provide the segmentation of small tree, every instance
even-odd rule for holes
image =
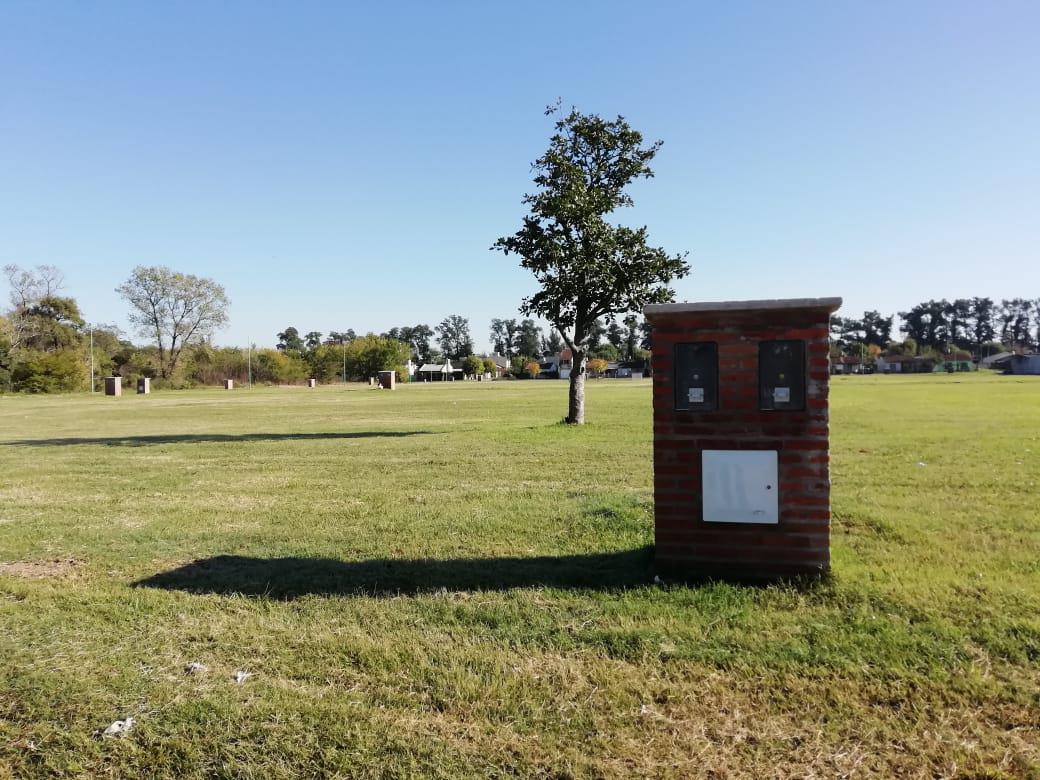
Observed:
[[[600,358],[592,358],[587,362],[588,371],[594,376],[600,376],[607,368],[609,364],[607,360]]]
[[[372,334],[356,338],[346,348],[347,374],[360,379],[373,376],[383,370],[396,370],[410,359],[411,351],[410,346],[396,339],[380,337]]]
[[[203,340],[228,321],[227,309],[230,304],[223,288],[213,280],[173,271],[165,266],[151,267],[137,266],[127,281],[116,290],[131,304],[130,320],[142,335],[150,336],[156,340],[159,352],[159,371],[162,378],[169,378],[175,370],[183,348],[190,343]]]
[[[525,363],[524,368],[525,372],[532,378],[537,378],[540,372],[540,364],[536,361],[531,361]]]
[[[594,114],[584,115],[573,109],[557,121],[547,152],[534,163],[536,192],[523,198],[531,210],[519,232],[499,239],[491,248],[521,256],[521,266],[531,270],[542,289],[521,303],[522,313],[544,317],[554,325],[573,354],[567,421],[575,425],[584,423],[584,382],[592,334],[599,318],[613,319],[615,314],[641,310],[646,304],[672,301],[673,295],[667,284],[689,273],[685,255],[668,255],[663,249],[650,247],[646,228],[635,229],[608,223],[606,217],[619,208],[634,205],[626,189],[633,181],[654,175],[649,165],[660,146],[660,141],[644,147],[642,136],[621,117],[608,121]],[[549,108],[548,113],[558,111],[559,105]]]
[[[625,331],[624,334],[624,355],[626,360],[631,360],[635,359],[640,347],[640,334],[639,321],[636,315],[629,315],[624,318]]]
[[[484,360],[480,357],[475,355],[471,355],[466,357],[463,363],[463,369],[465,374],[471,376],[477,376],[483,372],[484,364]]]
[[[533,320],[529,319],[525,319],[521,322],[519,336],[517,342],[517,350],[520,355],[524,355],[530,357],[538,357],[541,353],[541,330]]]
[[[51,393],[76,391],[85,388],[87,384],[87,372],[79,351],[71,348],[62,348],[49,352],[30,350],[26,352],[23,360],[16,364],[11,372],[11,381],[14,389],[32,393]]]
[[[543,336],[541,346],[543,355],[555,355],[561,352],[564,346],[562,339],[555,329],[550,329],[548,336]]]
[[[507,358],[513,357],[516,350],[516,344],[519,327],[515,319],[491,319],[490,338],[494,351]]]
[[[450,359],[461,359],[473,352],[473,343],[470,335],[468,320],[460,315],[450,315],[437,326],[438,339],[445,356]]]
[[[310,376],[323,383],[334,379],[341,367],[344,355],[344,348],[337,345],[319,344],[309,350],[303,358],[309,366]]]
[[[298,329],[292,326],[290,326],[276,335],[277,341],[276,347],[279,351],[301,353],[304,349],[304,342],[299,333]]]
[[[483,369],[485,373],[488,373],[493,375],[497,373],[498,367],[493,358],[488,357],[483,359]]]

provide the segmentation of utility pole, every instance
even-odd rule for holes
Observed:
[[[94,355],[93,332],[93,326],[91,325],[89,330],[90,336],[90,375],[91,393],[95,393],[95,374]]]
[[[248,386],[251,390],[252,384],[251,359],[251,340],[247,345],[247,366]]]
[[[343,383],[346,383],[346,340],[341,340],[342,349],[343,357],[343,362],[342,377]]]

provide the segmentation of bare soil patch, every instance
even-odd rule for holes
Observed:
[[[74,575],[83,562],[73,558],[57,558],[49,560],[21,561],[0,561],[0,575],[31,579],[64,578]]]

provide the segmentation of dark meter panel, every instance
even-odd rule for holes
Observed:
[[[805,410],[806,374],[805,343],[800,340],[777,340],[759,342],[759,406],[761,410],[792,411]]]
[[[676,410],[701,411],[712,411],[718,409],[718,345],[714,342],[690,342],[676,344],[674,366],[675,406]]]

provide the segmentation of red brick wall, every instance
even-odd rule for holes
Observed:
[[[828,570],[830,518],[828,391],[829,310],[822,308],[753,311],[724,311],[646,314],[652,323],[656,568],[662,575],[683,577],[728,576],[736,578],[764,578],[803,573],[817,574]],[[702,522],[701,451],[707,449],[778,450],[779,486],[779,524],[757,525]],[[806,406],[804,411],[760,411],[758,401],[758,345],[761,340],[799,339],[806,341]],[[673,366],[674,344],[689,341],[716,341],[719,347],[719,402],[717,411],[675,411]]]

